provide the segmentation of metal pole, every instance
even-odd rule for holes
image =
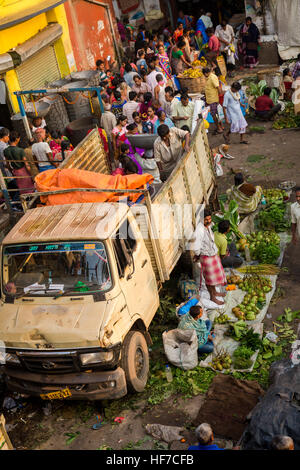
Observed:
[[[20,111],[24,125],[26,133],[27,136],[30,141],[32,138],[31,130],[29,124],[28,120],[22,100],[21,96],[18,94],[17,93],[17,98]]]

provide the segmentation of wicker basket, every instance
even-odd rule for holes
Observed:
[[[205,88],[206,80],[204,76],[200,76],[202,77],[193,78],[185,77],[177,77],[179,81],[181,88],[185,88],[185,86],[188,90],[188,93],[201,93],[203,92]]]
[[[220,69],[221,73],[225,78],[227,74],[227,70],[225,61],[223,56],[219,56],[218,58],[217,56],[217,62]]]

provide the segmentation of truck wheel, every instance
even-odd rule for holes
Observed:
[[[130,331],[125,338],[122,349],[121,366],[125,373],[127,383],[128,391],[137,392],[142,392],[146,385],[148,377],[149,367],[149,356],[147,344],[144,335],[138,331]]]

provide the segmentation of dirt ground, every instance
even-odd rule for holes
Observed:
[[[158,405],[150,406],[145,401],[137,400],[134,406],[130,409],[117,413],[117,407],[114,415],[109,417],[99,430],[91,429],[99,414],[103,418],[103,403],[53,402],[51,415],[45,416],[42,410],[43,403],[38,400],[29,399],[24,409],[14,414],[4,413],[8,424],[8,432],[15,449],[49,449],[53,450],[80,449],[160,449],[167,445],[146,435],[144,425],[151,423],[158,423],[185,427],[184,436],[186,443],[177,442],[170,448],[185,449],[194,442],[192,421],[196,418],[205,396],[201,394],[186,400],[179,396],[173,396]],[[229,186],[233,184],[233,175],[231,169],[240,169],[252,183],[266,187],[277,186],[280,181],[293,180],[300,186],[300,173],[298,169],[299,162],[300,132],[290,130],[276,131],[271,129],[271,123],[262,123],[249,119],[249,127],[256,125],[265,127],[265,134],[254,133],[247,136],[250,145],[240,145],[238,136],[232,136],[232,142],[229,152],[236,159],[223,162],[224,176],[218,178],[219,194],[224,193]],[[291,245],[287,248],[282,265],[290,272],[282,272],[279,277],[277,287],[280,287],[282,296],[269,308],[273,318],[266,318],[265,329],[271,328],[271,321],[283,312],[284,308],[289,307],[293,310],[299,309],[299,297],[300,247],[295,248]],[[222,136],[208,135],[212,148],[223,143]],[[252,163],[247,160],[252,155],[261,155],[260,161]],[[114,423],[114,418],[118,416],[125,418],[121,424]]]

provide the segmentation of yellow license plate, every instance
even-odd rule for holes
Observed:
[[[62,399],[67,398],[72,396],[72,394],[68,387],[64,389],[59,391],[52,392],[45,394],[40,394],[40,397],[45,400]]]

